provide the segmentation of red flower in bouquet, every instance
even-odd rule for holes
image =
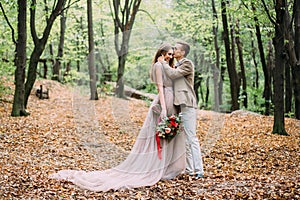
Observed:
[[[178,123],[177,123],[174,121],[170,121],[170,123],[173,127],[177,128],[178,127]]]
[[[169,141],[176,136],[179,132],[181,120],[181,113],[179,114],[171,115],[164,118],[158,123],[156,130],[156,137],[158,152],[159,159],[161,159],[161,154],[160,139],[166,139]]]

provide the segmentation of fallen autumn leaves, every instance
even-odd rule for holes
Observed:
[[[28,107],[31,115],[27,117],[14,118],[10,117],[11,103],[0,102],[0,163],[1,167],[0,178],[0,197],[4,199],[136,199],[300,199],[300,176],[299,172],[300,154],[300,121],[292,119],[286,119],[286,129],[291,136],[287,137],[271,134],[272,122],[273,118],[244,111],[237,111],[231,114],[221,114],[202,110],[198,111],[198,135],[202,148],[206,179],[194,180],[185,175],[181,175],[174,179],[167,181],[163,180],[152,186],[123,191],[93,192],[82,190],[67,182],[48,179],[49,174],[61,169],[101,170],[114,166],[123,160],[132,146],[148,110],[148,103],[134,98],[128,101],[102,95],[99,101],[90,101],[85,91],[79,88],[69,88],[56,82],[43,80],[36,83],[37,85],[41,83],[50,88],[50,100],[39,100],[32,94]],[[6,96],[7,99],[12,100],[12,96]]]

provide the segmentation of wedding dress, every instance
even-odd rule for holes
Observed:
[[[126,159],[120,164],[113,168],[101,171],[94,171],[66,170],[62,170],[50,175],[50,178],[69,181],[81,188],[93,191],[107,191],[111,189],[115,190],[122,189],[127,189],[145,186],[149,186],[153,185],[162,179],[171,179],[183,172],[185,169],[185,135],[182,133],[178,134],[176,137],[169,141],[161,139],[161,159],[159,158],[155,136],[158,117],[157,113],[153,112],[151,108],[159,101],[158,94],[152,103],[142,127],[131,151]],[[173,96],[172,81],[166,76],[160,63],[155,63],[151,68],[155,72],[153,74],[152,80],[159,84],[163,84],[164,90],[164,94],[167,110],[167,114],[173,114],[177,112],[173,105]],[[161,76],[161,78],[156,76]]]

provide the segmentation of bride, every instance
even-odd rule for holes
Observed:
[[[149,186],[153,185],[162,179],[171,179],[185,171],[185,134],[181,133],[169,141],[167,140],[160,140],[161,144],[161,152],[158,152],[157,143],[155,138],[156,128],[158,123],[159,117],[164,117],[171,114],[176,114],[176,110],[173,104],[173,97],[172,80],[167,77],[164,72],[161,63],[157,61],[160,56],[163,56],[166,61],[173,65],[173,50],[172,46],[168,44],[163,44],[157,51],[154,57],[150,72],[151,79],[156,85],[158,90],[158,94],[152,103],[142,127],[134,145],[128,157],[121,163],[113,168],[101,171],[91,171],[87,172],[79,170],[62,170],[50,175],[50,178],[69,181],[81,188],[93,191],[103,191],[134,188],[144,186]],[[154,110],[156,104],[159,103],[161,108],[160,116]]]

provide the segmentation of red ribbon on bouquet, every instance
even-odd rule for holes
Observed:
[[[157,130],[156,135],[156,140],[157,144],[158,156],[160,160],[162,159],[161,152],[162,150],[160,142],[159,132]],[[158,124],[161,120],[161,119],[159,116],[158,120]]]
[[[160,160],[162,159],[161,152],[162,151],[161,148],[160,141],[160,137],[157,135],[160,133],[156,132],[156,140],[157,144],[158,156]]]

